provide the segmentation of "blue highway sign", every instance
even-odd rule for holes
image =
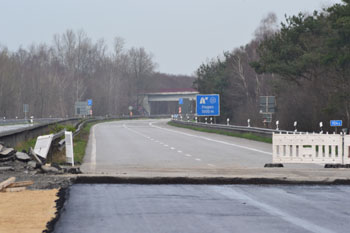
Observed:
[[[93,99],[88,99],[87,102],[88,106],[92,106],[93,101],[91,100]]]
[[[341,127],[342,125],[342,120],[331,120],[330,122],[330,126],[333,127]]]
[[[198,116],[220,116],[220,98],[218,94],[212,94],[208,95],[197,95],[196,98],[196,112]]]
[[[179,98],[179,105],[182,105],[183,103],[183,98]]]

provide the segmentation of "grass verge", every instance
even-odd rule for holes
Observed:
[[[229,136],[247,139],[256,141],[268,143],[272,143],[272,138],[265,137],[256,135],[251,133],[238,133],[221,130],[216,129],[204,128],[188,125],[184,125],[178,124],[174,122],[168,122],[168,125],[177,127],[189,129],[198,131],[202,132],[219,134]]]
[[[75,163],[80,164],[84,161],[83,160],[86,150],[87,144],[89,139],[90,131],[93,125],[100,123],[115,121],[119,121],[117,120],[100,120],[102,121],[98,121],[87,123],[85,124],[81,131],[78,135],[74,137],[73,141],[74,149],[73,147],[74,153],[74,159]]]
[[[17,145],[16,144],[15,150],[18,151],[24,151],[22,150],[29,151],[27,150],[31,147],[34,148],[36,142],[36,138],[32,138],[32,139],[22,142]]]
[[[74,159],[75,163],[81,164],[83,161],[84,156],[85,154],[86,148],[88,141],[91,127],[95,124],[99,123],[101,122],[89,122],[91,123],[86,123],[79,134],[78,135],[74,137],[73,141]]]

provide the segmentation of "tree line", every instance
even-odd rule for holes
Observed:
[[[156,72],[157,64],[153,61],[153,56],[142,47],[125,49],[124,40],[120,38],[115,38],[112,52],[108,49],[106,44],[102,39],[94,43],[83,30],[77,32],[68,29],[65,33],[54,35],[52,44],[31,45],[26,49],[20,48],[14,52],[9,51],[5,46],[0,46],[0,117],[14,118],[15,116],[24,117],[23,104],[29,104],[29,114],[35,117],[65,117],[74,115],[74,102],[93,98],[93,115],[117,115],[128,114],[128,107],[133,106],[136,114],[142,112],[142,93],[162,87],[167,84],[176,87],[188,87],[192,82],[190,77],[169,75]]]
[[[276,112],[273,116],[274,121],[279,120],[281,129],[294,129],[293,122],[297,121],[299,130],[319,131],[318,122],[324,122],[325,128],[329,128],[329,120],[334,119],[343,120],[344,127],[350,127],[350,0],[343,0],[342,4],[335,4],[319,12],[315,11],[311,14],[301,12],[297,15],[286,17],[286,21],[278,26],[275,14],[270,14],[263,20],[255,33],[255,38],[248,44],[201,65],[197,71],[195,85],[201,93],[219,93],[221,97],[221,116],[219,120],[223,122],[229,117],[234,124],[247,124],[247,119],[251,119],[252,125],[263,126],[262,116],[259,112],[259,96],[276,96]]]

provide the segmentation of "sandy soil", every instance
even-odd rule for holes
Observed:
[[[58,189],[52,189],[50,190],[28,190],[20,192],[8,193],[0,193],[0,233],[40,233],[46,229],[46,225],[51,219],[55,217],[56,207],[55,201],[59,198],[57,197]]]

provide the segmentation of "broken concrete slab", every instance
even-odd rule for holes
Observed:
[[[3,148],[0,152],[0,157],[6,157],[10,156],[15,153],[15,150],[12,148]]]
[[[14,168],[10,166],[5,166],[7,167],[0,167],[0,172],[3,171],[14,171]]]
[[[41,171],[45,173],[60,174],[64,173],[63,172],[54,167],[46,166],[47,165],[42,165],[41,167]]]
[[[24,162],[27,162],[31,160],[31,158],[28,154],[21,152],[16,152],[15,157],[16,155],[16,159]]]
[[[27,164],[28,167],[34,169],[39,168],[39,164],[35,161],[29,161]]]
[[[6,162],[12,160],[14,160],[14,154],[9,155],[11,156],[4,157],[0,157],[0,161],[1,163]]]

